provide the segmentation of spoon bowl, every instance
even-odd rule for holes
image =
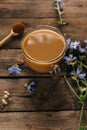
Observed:
[[[18,23],[14,25],[12,26],[14,27],[12,27],[10,32],[5,38],[0,41],[0,47],[6,43],[11,37],[19,35],[23,33],[24,31],[24,27],[25,27],[23,23]]]

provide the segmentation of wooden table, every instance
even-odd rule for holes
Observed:
[[[77,102],[76,99],[72,93],[68,88],[63,79],[59,81],[53,80],[51,76],[48,74],[43,74],[37,73],[30,69],[25,63],[21,65],[22,71],[20,75],[18,76],[13,76],[9,75],[8,70],[9,67],[16,63],[21,63],[23,60],[23,56],[21,48],[21,40],[23,36],[19,36],[12,38],[8,43],[1,48],[0,49],[0,99],[1,99],[3,95],[3,91],[7,90],[10,94],[10,101],[9,103],[4,109],[0,110],[0,130],[77,130],[78,123],[79,121],[80,107]],[[52,0],[16,0],[0,0],[0,40],[4,38],[10,31],[11,26],[15,23],[20,21],[24,23],[26,25],[25,32],[26,33],[30,28],[40,24],[47,24],[52,25],[58,27],[57,23],[58,19],[58,17],[57,13],[54,9],[53,7],[54,1]],[[69,25],[68,26],[64,28],[64,30],[68,36],[69,36],[74,40],[81,40],[87,39],[87,0],[65,0],[65,5],[64,7],[65,13],[64,17],[65,21],[69,23]],[[24,84],[28,82],[32,80],[36,81],[37,85],[37,88],[35,93],[31,96],[27,92],[24,86]],[[84,124],[87,124],[87,112],[85,109],[84,115]],[[86,109],[87,107],[84,108]]]

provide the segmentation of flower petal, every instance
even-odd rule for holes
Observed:
[[[78,67],[76,72],[78,76],[81,72],[83,70],[81,69]]]
[[[79,50],[81,53],[85,53],[86,51],[86,49],[81,47],[82,46],[79,46]]]
[[[85,38],[84,43],[87,43],[87,39],[86,40]]]
[[[64,59],[67,61],[71,61],[71,58],[66,56]]]
[[[36,84],[33,80],[27,87],[27,91],[30,93],[34,92],[36,89]]]
[[[73,71],[69,74],[74,75],[76,75],[76,73],[77,72]]]
[[[54,7],[58,7],[58,4],[56,0],[54,3]]]
[[[9,73],[12,74],[16,75],[20,74],[21,70],[18,66],[10,66],[12,67],[8,68]]]
[[[71,38],[69,38],[66,40],[67,48],[68,50],[70,48]]]
[[[60,7],[63,8],[65,4],[63,0],[61,0],[60,3]]]
[[[73,41],[75,42],[71,42],[70,47],[70,49],[77,49],[78,45],[79,47],[80,41]]]
[[[85,79],[86,74],[84,72],[83,74],[79,74],[79,78],[81,79]]]
[[[77,57],[73,57],[73,61],[77,59]]]

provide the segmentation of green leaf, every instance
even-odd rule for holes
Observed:
[[[63,25],[67,25],[68,23],[67,24],[64,20],[62,23]]]
[[[85,59],[85,56],[83,55],[81,56],[80,54],[80,57],[79,57],[81,61]]]
[[[82,85],[85,85],[87,88],[87,81],[85,80],[80,81],[84,84]]]
[[[80,87],[81,94],[82,93],[87,91],[87,88],[83,87]]]
[[[63,35],[66,36],[66,33],[63,32]]]
[[[64,13],[64,11],[61,11],[61,15],[65,14]]]
[[[62,25],[62,21],[58,21],[58,24],[61,25]]]
[[[80,97],[80,103],[82,103],[86,101],[86,97],[87,96],[83,95],[78,96]]]
[[[82,126],[77,130],[87,130],[87,126]]]
[[[17,63],[12,66],[18,67],[19,65]]]
[[[84,128],[79,128],[79,130],[84,130]]]
[[[74,61],[70,62],[71,65],[74,66],[76,65],[77,61]]]
[[[72,76],[71,78],[76,81],[77,80],[77,76]]]

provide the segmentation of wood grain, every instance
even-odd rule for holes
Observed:
[[[23,55],[22,50],[18,49],[17,50],[13,49],[9,50],[11,49],[1,49],[0,52],[0,77],[13,77],[15,76],[9,75],[8,68],[12,66],[12,65],[19,64],[21,69],[22,69],[22,72],[20,73],[21,74],[15,77],[23,77],[26,76],[24,77],[31,76],[29,77],[35,76],[33,77],[37,76],[41,76],[42,74],[43,77],[47,76],[52,77],[50,75],[45,73],[46,74],[39,73],[32,70],[31,70],[25,62]]]
[[[8,70],[9,67],[16,63],[23,63],[24,61],[23,54],[21,48],[21,41],[26,32],[32,28],[38,25],[45,24],[54,26],[58,28],[58,24],[57,23],[58,19],[58,15],[56,11],[53,7],[54,7],[54,0],[19,0],[0,0],[0,40],[2,40],[10,31],[12,25],[17,22],[23,22],[25,25],[25,32],[22,36],[14,37],[5,45],[0,49],[0,102],[3,97],[3,91],[7,90],[10,94],[9,103],[4,109],[0,109],[0,130],[56,130],[77,130],[79,119],[80,111],[78,111],[81,107],[76,98],[65,83],[63,79],[59,80],[55,80],[48,74],[44,74],[38,73],[32,70],[28,67],[26,63],[20,65],[22,71],[20,75],[16,76],[9,75]],[[65,12],[64,16],[64,20],[70,24],[66,27],[64,29],[67,35],[67,37],[71,37],[73,41],[76,40],[81,40],[82,43],[84,39],[87,39],[87,28],[86,30],[87,22],[87,0],[64,0],[65,4],[64,9]],[[36,92],[31,95],[29,94],[24,86],[25,83],[28,83],[33,80],[36,82]],[[83,124],[86,125],[87,123],[87,105],[86,103],[83,118]],[[73,86],[76,91],[78,92],[77,88]]]
[[[32,28],[33,28],[38,25],[49,25],[54,26],[58,28],[59,28],[57,23],[58,19],[56,18],[44,18],[40,19],[36,18],[36,19],[31,18],[29,19],[7,19],[3,21],[3,19],[0,19],[0,29],[4,31],[1,31],[0,34],[0,40],[2,40],[6,35],[10,33],[10,30],[13,24],[20,22],[23,22],[25,25],[25,31],[24,35]],[[87,18],[74,18],[76,19],[70,18],[65,18],[65,21],[69,23],[69,25],[64,28],[64,31],[67,35],[67,37],[71,37],[73,41],[74,40],[79,40],[84,41],[82,40],[87,39],[86,31],[87,31],[86,27],[85,27],[87,22]],[[21,41],[23,37],[24,36],[16,36],[18,37],[13,37],[9,42],[2,47],[3,48],[11,49],[12,48],[21,48]]]
[[[29,68],[29,66],[25,63],[25,59],[24,59],[22,50],[20,49],[15,49],[17,50],[13,49],[1,49],[0,52],[0,77],[14,77],[14,76],[14,75],[10,75],[8,71],[8,68],[16,64],[19,64],[19,66],[22,70],[22,72],[17,76],[15,76],[16,77],[30,77],[34,76],[35,77],[40,77],[41,75],[42,79],[44,77],[53,77],[48,73],[40,73],[36,72]],[[65,63],[61,61],[60,63],[60,67],[62,71],[63,70],[64,72],[64,67],[63,63]],[[85,62],[87,63],[87,58]]]
[[[34,78],[24,78],[6,79],[0,79],[0,101],[3,96],[3,91],[9,91],[10,94],[9,105],[4,108],[6,109],[0,110],[1,111],[22,111],[42,111],[40,110],[46,111],[64,110],[71,110],[80,109],[80,107],[79,103],[76,102],[76,98],[65,83],[63,79],[59,80],[54,80],[51,78],[36,78],[32,77]],[[25,83],[29,83],[32,80],[36,82],[36,89],[35,93],[31,95],[31,94],[28,93],[26,88],[24,86]],[[86,110],[86,107],[85,108]]]
[[[57,14],[53,7],[54,5],[54,1],[52,0],[50,0],[50,3],[49,0],[44,0],[44,2],[39,0],[40,1],[36,0],[34,1],[28,1],[28,4],[27,2],[23,3],[21,3],[14,1],[16,2],[12,4],[8,4],[6,1],[6,5],[4,2],[0,4],[0,17],[3,18],[26,18],[35,17],[33,18],[39,17],[37,18],[48,17],[46,18],[51,17],[56,17],[57,15]],[[82,1],[82,0],[79,2],[77,1],[73,2],[69,1],[71,2],[66,1],[66,7],[65,5],[64,9],[66,13],[65,13],[64,17],[86,17],[87,15],[86,11],[87,1]]]
[[[25,61],[22,50],[20,49],[15,49],[17,50],[13,49],[1,49],[0,52],[0,77],[4,77],[2,78],[7,77],[7,78],[10,77],[17,77],[15,78],[20,77],[32,77],[32,76],[36,77],[40,77],[41,75],[42,78],[47,77],[52,77],[51,74],[47,73],[42,73],[36,72],[31,69],[30,68]],[[8,68],[16,64],[20,65],[19,66],[22,70],[22,72],[18,75],[17,76],[11,75],[9,73]],[[63,64],[62,61],[60,62],[61,68],[61,69],[65,70],[63,68]]]
[[[33,112],[31,113],[27,112],[19,113],[20,112],[14,113],[16,112],[12,113],[0,113],[1,116],[0,121],[0,129],[5,130],[16,130],[14,129],[19,130],[77,130],[78,125],[79,117],[80,112],[78,111],[62,111],[58,112],[36,112],[38,113]],[[87,115],[85,110],[84,117],[84,124],[87,124]]]
[[[39,0],[38,1],[36,0],[30,2],[30,0],[19,0],[21,1],[15,0],[3,0],[5,1],[1,0],[0,1],[0,3],[4,3],[2,4],[9,3],[9,4],[16,3],[29,3],[33,2],[31,3],[35,2],[39,3],[43,1]],[[64,3],[69,5],[73,5],[76,4],[74,5],[83,4],[85,3],[85,5],[87,1],[85,0],[84,1],[82,0],[78,1],[78,0],[71,1],[73,0],[64,0]],[[47,0],[47,1],[48,1],[49,0]]]

